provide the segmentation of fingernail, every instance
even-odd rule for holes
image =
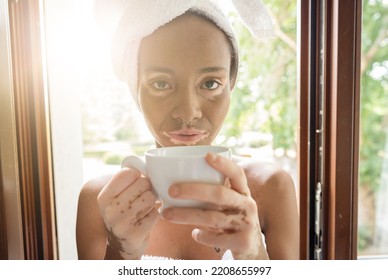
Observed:
[[[217,157],[217,155],[213,153],[208,153],[208,160],[213,162],[216,161]]]
[[[167,208],[168,209],[164,209],[162,213],[163,218],[167,220],[171,220],[173,217],[172,211],[171,210]]]
[[[180,193],[180,188],[178,186],[174,185],[172,185],[169,189],[169,193],[171,197],[178,197]]]

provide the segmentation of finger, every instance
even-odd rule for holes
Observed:
[[[231,188],[231,184],[229,178],[226,178],[224,184],[225,187]]]
[[[156,209],[153,209],[153,210],[140,220],[138,221],[132,226],[127,238],[131,239],[133,243],[133,247],[138,248],[137,251],[140,252],[144,252],[145,249],[148,243],[148,241],[150,237],[150,233],[152,229],[159,220],[159,214]]]
[[[229,178],[232,189],[233,189],[242,194],[248,195],[250,192],[245,174],[244,169],[231,160],[213,153],[208,153],[206,156],[206,160],[210,166],[217,170],[223,174],[228,178]]]
[[[241,194],[230,188],[226,186],[202,183],[178,183],[173,185],[169,189],[169,194],[172,198],[179,199],[185,199],[196,200],[214,204],[221,207],[236,208],[241,208],[241,206],[244,202],[245,196],[241,196]]]
[[[148,235],[150,231],[159,220],[160,216],[158,211],[154,208],[149,212],[143,218],[139,220],[134,224],[132,233],[136,236],[144,236],[145,239]]]
[[[143,218],[150,212],[155,209],[156,197],[154,193],[150,191],[147,191],[137,198],[128,206],[131,214],[129,216],[130,219],[135,223]]]
[[[247,252],[247,250],[253,246],[253,248],[258,248],[256,247],[260,246],[253,241],[248,238],[244,232],[228,233],[223,233],[206,230],[194,229],[192,232],[192,238],[197,242],[204,245],[226,249],[230,249],[231,251],[240,252],[240,251]]]
[[[131,204],[139,197],[144,193],[148,191],[152,191],[152,187],[150,182],[147,178],[139,177],[132,185],[124,190],[120,195],[116,197],[117,202],[115,203],[123,203],[126,205]]]
[[[120,213],[123,215],[117,216],[118,220],[114,223],[111,224],[113,225],[107,228],[112,231],[115,235],[123,237],[129,235],[134,239],[140,236],[140,237],[146,234],[145,230],[154,224],[159,216],[159,214],[155,208],[151,207],[146,209],[142,210],[143,214],[140,214],[141,218],[138,220],[134,220],[135,215],[131,217],[125,213]],[[139,236],[135,234],[137,232]]]
[[[105,223],[111,225],[115,225],[121,223],[128,224],[132,224],[146,215],[155,207],[156,197],[152,191],[148,190],[143,193],[132,201],[128,202],[129,201],[122,202],[119,201],[111,203],[105,208],[103,212],[103,216]]]
[[[236,238],[236,234],[224,234],[222,233],[203,230],[198,229],[194,229],[192,232],[192,237],[195,241],[199,243],[207,246],[216,247],[224,249],[228,249],[233,250],[236,245],[236,240],[238,240],[238,238]]]
[[[98,200],[102,202],[113,198],[118,196],[119,195],[134,182],[140,177],[140,173],[136,170],[135,169],[123,168],[117,173],[116,173],[100,193],[98,197]]]
[[[223,212],[214,210],[210,210],[185,208],[166,208],[162,214],[164,219],[174,223],[181,224],[187,224],[210,228],[214,229],[218,229],[222,231],[233,232],[240,230],[250,224],[249,223],[245,213],[231,212]]]

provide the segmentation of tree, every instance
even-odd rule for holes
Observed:
[[[275,38],[264,41],[256,41],[241,23],[234,19],[236,33],[238,37],[240,49],[240,66],[238,82],[233,92],[230,111],[223,130],[224,134],[230,137],[241,136],[244,131],[258,131],[273,135],[272,146],[273,150],[280,148],[284,150],[295,150],[297,114],[296,97],[297,80],[296,67],[296,1],[272,1],[266,4],[273,15],[275,32]]]
[[[388,187],[382,185],[381,181],[383,169],[384,158],[387,159],[384,149],[387,136],[386,132],[388,128],[388,5],[386,1],[380,0],[369,0],[363,2],[363,21],[362,44],[361,73],[362,80],[361,87],[361,122],[360,145],[360,164],[359,169],[360,177],[360,195],[364,200],[360,213],[364,215],[360,217],[359,228],[359,251],[365,250],[369,247],[373,247],[374,243],[373,236],[376,236],[375,230],[376,220],[376,211],[383,211],[383,208],[376,210],[376,196],[379,192],[381,187]],[[388,253],[388,248],[385,248],[385,253]]]

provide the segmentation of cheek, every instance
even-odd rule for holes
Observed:
[[[221,98],[208,106],[207,110],[209,118],[213,125],[219,129],[221,127],[228,112],[230,103],[230,96],[226,95]]]
[[[149,107],[147,107],[143,109],[143,116],[149,127],[154,127],[158,125],[158,120],[160,117],[160,112],[159,112],[155,110],[151,110],[151,108]]]
[[[149,100],[151,99],[145,97],[139,93],[139,103],[141,111],[145,121],[146,121],[147,125],[152,132],[159,126],[159,124],[162,120],[165,113],[164,111],[164,107],[157,104],[153,100]]]
[[[220,99],[217,105],[216,103],[216,107],[219,109],[215,111],[219,111],[219,115],[223,117],[221,118],[225,118],[227,113],[228,113],[229,108],[230,104],[230,92],[226,93],[221,100]]]

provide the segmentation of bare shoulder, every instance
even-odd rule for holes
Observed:
[[[100,213],[97,201],[97,197],[106,184],[107,184],[113,176],[104,176],[90,180],[83,186],[79,195],[77,212],[76,233],[78,255],[79,259],[101,259],[105,256],[106,237],[105,228]]]
[[[296,195],[294,182],[289,174],[283,169],[271,163],[255,161],[249,161],[241,165],[245,172],[251,193],[258,206],[263,229],[268,225],[270,217],[274,216],[275,212],[279,211],[283,208],[284,211],[288,211],[289,208],[294,208],[296,205]]]
[[[86,182],[82,188],[80,194],[80,200],[81,198],[88,199],[96,199],[98,195],[106,184],[112,179],[113,175],[104,175],[106,176],[102,176],[95,178],[94,178]]]
[[[294,184],[292,179],[290,175],[283,169],[278,166],[271,163],[255,161],[250,161],[239,165],[241,165],[245,172],[252,195],[255,195],[259,192],[269,192],[274,194],[278,193],[282,193],[285,191],[294,191]]]
[[[245,172],[252,197],[257,203],[261,228],[264,235],[268,253],[271,259],[299,259],[299,219],[296,192],[293,180],[287,172],[273,164],[260,162],[251,161],[251,162],[241,165]]]

